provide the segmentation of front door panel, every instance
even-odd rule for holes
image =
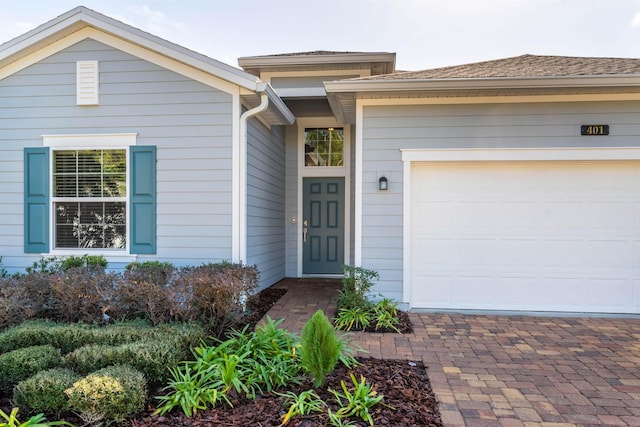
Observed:
[[[303,178],[303,274],[341,274],[344,261],[344,178]]]

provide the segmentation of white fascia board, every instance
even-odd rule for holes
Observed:
[[[511,78],[483,78],[461,79],[435,79],[389,80],[384,79],[374,80],[360,80],[332,81],[324,83],[326,93],[373,92],[388,92],[465,90],[518,89],[559,88],[615,87],[640,86],[640,75],[611,75],[609,76],[583,76],[561,77]]]
[[[238,64],[244,68],[264,68],[277,67],[300,66],[342,64],[365,63],[379,63],[383,62],[391,63],[393,68],[395,68],[396,53],[380,52],[367,52],[365,53],[336,54],[300,55],[262,56],[248,57],[242,57],[238,59]]]
[[[247,89],[254,90],[259,81],[257,77],[236,68],[200,54],[118,21],[84,7],[78,7],[19,37],[0,46],[0,62],[4,59],[16,54],[32,45],[50,38],[54,41],[58,38],[63,37],[68,28],[85,25],[89,26],[123,39],[127,41],[213,75]]]

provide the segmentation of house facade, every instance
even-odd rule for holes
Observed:
[[[346,263],[379,271],[376,291],[412,309],[640,313],[640,60],[630,59],[525,56],[418,72],[396,72],[394,53],[322,51],[240,58],[237,69],[131,27],[82,6],[0,46],[0,256],[9,272],[24,269],[42,256],[100,253],[117,269],[132,261],[161,260],[180,265],[225,260],[258,265],[263,288],[285,277],[337,277]]]

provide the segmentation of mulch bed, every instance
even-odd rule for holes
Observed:
[[[425,367],[420,363],[406,361],[359,358],[360,365],[351,369],[341,366],[328,376],[326,386],[315,391],[326,402],[333,403],[334,397],[327,389],[341,390],[340,381],[344,380],[347,385],[352,384],[348,374],[354,373],[358,381],[362,374],[370,384],[374,384],[376,392],[385,396],[383,401],[387,406],[378,404],[371,413],[376,426],[415,426],[442,427],[439,411],[427,377]],[[248,426],[265,427],[280,426],[285,409],[284,398],[274,394],[260,397],[254,401],[241,399],[237,399],[232,409],[225,406],[198,412],[194,417],[189,418],[176,411],[161,417],[152,415],[153,408],[130,422],[131,427],[179,427]],[[287,425],[293,427],[329,426],[327,414],[294,417]],[[310,383],[295,386],[288,389],[297,393],[313,388]],[[368,426],[369,424],[359,419],[351,418],[357,426]],[[334,406],[331,410],[336,411],[338,406]]]
[[[367,382],[373,385],[378,394],[384,395],[384,405],[380,404],[375,407],[372,413],[375,426],[410,426],[443,427],[435,397],[431,389],[425,366],[420,362],[359,358],[359,365],[351,369],[341,365],[328,377],[325,386],[316,390],[319,396],[331,405],[334,412],[338,409],[334,402],[334,397],[327,389],[341,390],[340,380],[344,380],[347,385],[351,385],[350,374],[354,374],[357,380],[364,376]],[[225,406],[201,411],[191,418],[187,417],[177,408],[164,416],[154,415],[156,400],[151,398],[145,411],[122,425],[132,427],[195,427],[234,426],[254,426],[259,427],[280,426],[285,409],[284,398],[276,394],[269,394],[258,397],[255,401],[238,397],[233,400],[234,408]],[[286,289],[274,288],[267,288],[248,301],[248,313],[236,328],[240,329],[248,324],[250,329],[254,327],[272,306],[286,293]],[[294,417],[287,425],[293,427],[306,427],[329,426],[328,417],[324,414]],[[399,328],[402,333],[411,332],[412,328],[407,312],[399,312],[400,322]],[[310,382],[297,385],[293,385],[286,390],[298,393],[313,388]],[[0,395],[0,408],[8,412],[12,406],[9,397]],[[351,418],[357,426],[366,426],[370,424],[359,419]],[[76,425],[82,425],[81,420],[71,416],[68,420]],[[160,388],[150,393],[155,397],[163,392]],[[22,410],[19,417],[23,421],[27,419]]]

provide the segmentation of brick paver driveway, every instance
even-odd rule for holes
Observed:
[[[445,314],[421,314],[411,313],[415,333],[406,335],[357,333],[357,344],[369,351],[371,357],[422,360],[427,367],[432,387],[439,401],[443,421],[446,426],[532,426],[555,427],[586,426],[640,426],[640,319],[512,316]],[[306,283],[293,281],[282,284],[290,290],[269,314],[274,318],[286,318],[285,324],[295,330],[320,307],[328,313],[335,309],[328,300],[332,294],[323,283]]]
[[[440,402],[440,409],[445,425],[488,426],[532,426],[617,425],[640,426],[640,320],[633,319],[450,315],[422,314],[412,316],[416,333],[398,344],[408,348],[413,356],[420,356],[427,366],[433,388]]]

